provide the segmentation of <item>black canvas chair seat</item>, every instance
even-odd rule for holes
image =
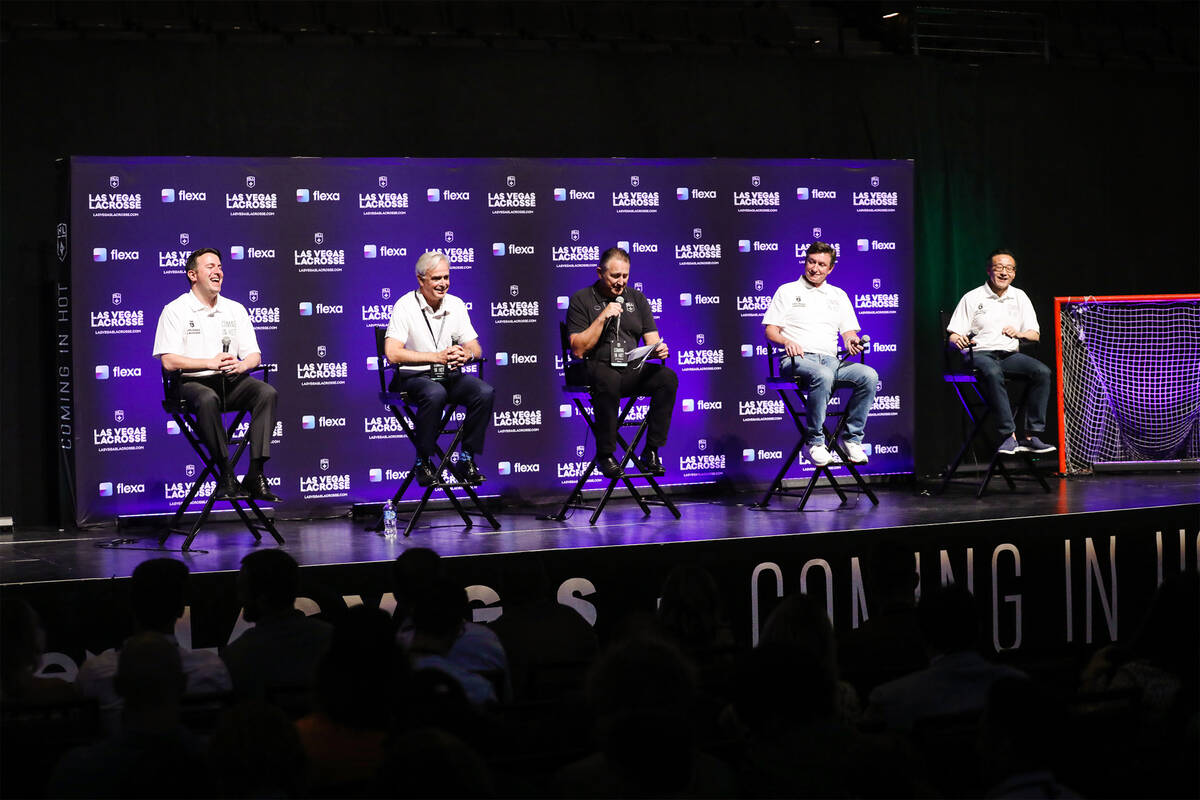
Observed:
[[[643,415],[640,420],[628,419],[638,401],[647,395],[636,394],[625,399],[618,416],[617,439],[618,461],[623,471],[632,464],[636,466],[636,471],[626,471],[622,477],[609,479],[597,503],[592,506],[584,502],[583,493],[587,480],[597,468],[598,458],[595,454],[580,476],[574,487],[557,511],[544,518],[562,521],[566,519],[571,509],[592,510],[589,523],[594,525],[608,503],[617,485],[623,483],[644,514],[651,515],[651,505],[663,505],[678,520],[682,514],[662,490],[654,476],[647,472],[635,454],[648,429],[649,414]],[[562,389],[564,394],[569,397],[595,439],[596,433],[596,421],[593,413],[583,401],[592,399],[592,387],[583,380],[583,369],[570,369],[573,364],[582,367],[583,361],[574,357],[571,352],[566,324],[560,321],[560,338],[565,380]],[[650,488],[652,496],[640,493],[633,483],[633,479],[641,479]],[[632,439],[626,439],[622,431],[628,428],[634,428]]]
[[[968,429],[960,448],[943,473],[942,481],[934,493],[942,493],[950,483],[965,482],[954,477],[966,456],[979,444],[990,449],[991,454],[986,472],[977,485],[976,498],[982,498],[994,476],[1001,475],[1011,492],[1017,490],[1016,480],[1035,481],[1048,493],[1053,491],[1036,467],[1033,455],[1027,452],[1018,452],[1011,455],[1002,454],[997,449],[1000,442],[985,432],[985,423],[994,411],[979,386],[979,375],[974,363],[974,352],[971,347],[963,354],[947,340],[944,345],[946,354],[943,382],[952,388],[968,421]],[[1014,421],[1023,415],[1028,395],[1028,378],[1015,376],[1005,376],[1005,383],[1013,409]],[[1022,344],[1021,351],[1027,353],[1034,348],[1029,344]],[[946,330],[948,320],[943,313],[942,331]]]
[[[185,535],[182,551],[190,550],[194,539],[207,520],[216,502],[228,502],[254,537],[256,543],[262,541],[261,532],[268,532],[280,546],[286,543],[271,521],[252,498],[216,498],[216,491],[210,493],[191,528],[181,528],[182,519],[209,477],[219,484],[219,463],[214,454],[209,453],[197,433],[198,427],[197,418],[181,395],[180,386],[184,376],[190,371],[162,369],[164,392],[163,409],[177,424],[185,438],[204,464],[204,469],[197,474],[187,494],[159,539],[160,546],[164,545],[172,533]],[[237,432],[247,414],[247,410],[225,410],[225,397],[221,395],[221,413],[235,415],[226,432],[226,441],[234,450],[228,461],[230,471],[236,473],[236,468],[249,443],[248,431],[238,436]],[[261,373],[261,380],[268,381],[268,365],[259,365],[245,374]]]
[[[403,535],[408,537],[424,512],[435,491],[441,491],[469,529],[474,526],[472,515],[484,517],[494,530],[500,528],[499,523],[481,501],[472,485],[457,480],[449,471],[452,453],[457,451],[464,432],[463,425],[452,425],[457,404],[447,403],[438,426],[432,459],[436,481],[426,487],[405,521]],[[410,442],[414,442],[414,429],[412,420],[417,411],[415,404],[411,403],[407,392],[393,391],[389,388],[390,378],[396,374],[398,366],[388,362],[384,350],[387,327],[377,326],[373,328],[379,371],[380,390],[377,398],[394,416]],[[404,494],[415,479],[414,471],[410,470],[392,497],[393,505],[399,507]],[[482,375],[482,361],[473,361],[462,368]],[[382,509],[380,515],[369,529],[378,532],[385,530]],[[469,511],[455,494],[456,490],[465,493],[475,511]],[[452,436],[449,445],[443,448],[441,441],[446,436]]]
[[[823,431],[829,449],[839,457],[840,461],[832,461],[824,467],[816,467],[802,490],[788,489],[783,484],[786,474],[798,460],[805,440],[805,426],[807,422],[807,392],[799,387],[794,378],[779,375],[780,360],[786,355],[784,349],[770,343],[767,348],[767,376],[764,382],[777,392],[798,431],[797,441],[759,502],[751,508],[767,509],[773,497],[800,497],[796,510],[802,511],[817,488],[833,488],[843,505],[847,502],[850,494],[864,494],[874,505],[878,505],[878,500],[844,450],[840,440],[846,424],[846,406],[854,385],[845,381],[835,381],[832,388]],[[843,467],[854,481],[854,489],[839,483],[833,473],[833,469]],[[828,486],[819,486],[821,476],[826,478]],[[835,422],[833,430],[828,427],[831,420]],[[841,397],[835,405],[834,399]]]

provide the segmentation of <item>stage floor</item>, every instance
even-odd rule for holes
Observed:
[[[873,487],[881,503],[874,507],[866,497],[853,494],[843,507],[832,490],[817,491],[804,512],[795,512],[795,500],[775,499],[768,510],[751,509],[761,494],[673,497],[683,516],[678,522],[660,506],[647,518],[627,497],[613,500],[595,526],[588,525],[589,511],[577,511],[565,522],[538,520],[554,507],[504,508],[496,514],[502,528],[495,532],[483,521],[466,530],[452,510],[427,512],[410,538],[389,539],[364,529],[369,521],[346,518],[275,521],[289,551],[303,567],[388,561],[410,546],[430,547],[447,557],[468,557],[531,551],[719,541],[915,527],[964,525],[964,536],[970,523],[1181,505],[1200,501],[1200,472],[1108,475],[1049,480],[1053,490],[1049,495],[1031,483],[1022,483],[1011,493],[1000,483],[978,501],[971,486],[957,484],[938,497],[924,493],[921,487]],[[115,527],[61,532],[50,529],[19,530],[0,535],[0,585],[8,585],[125,577],[144,559],[167,554],[184,560],[193,572],[237,571],[241,558],[256,547],[250,534],[236,521],[211,524],[195,538],[192,552],[180,552],[183,536],[171,536],[165,548],[158,547],[156,534],[147,528],[118,531]],[[267,536],[261,546],[275,546]]]

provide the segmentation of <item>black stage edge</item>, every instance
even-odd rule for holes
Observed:
[[[861,496],[840,507],[833,493],[819,492],[802,513],[776,501],[768,511],[750,508],[759,495],[678,498],[683,518],[677,522],[661,507],[645,518],[630,499],[615,500],[594,527],[582,511],[564,523],[538,521],[545,508],[505,509],[499,532],[479,525],[468,532],[453,512],[429,513],[409,539],[388,539],[364,529],[370,519],[276,520],[288,550],[301,564],[305,610],[330,614],[359,602],[390,608],[389,563],[407,547],[431,547],[446,557],[451,574],[469,589],[480,622],[502,615],[506,576],[525,575],[539,561],[549,581],[545,591],[602,627],[633,610],[653,611],[662,580],[675,565],[699,562],[716,576],[737,640],[747,646],[756,640],[758,628],[781,595],[802,590],[824,597],[838,629],[858,626],[871,600],[863,569],[873,545],[888,538],[910,545],[922,587],[950,580],[971,586],[985,614],[982,646],[1020,657],[1054,658],[1132,636],[1160,580],[1174,571],[1198,569],[1200,533],[1200,473],[1172,474],[1091,476],[1067,480],[1051,477],[1052,494],[1019,483],[1016,493],[997,488],[978,501],[969,486],[954,486],[938,497],[908,488],[880,487],[878,508]],[[220,647],[242,628],[234,581],[241,557],[255,548],[250,535],[238,522],[209,525],[196,539],[193,552],[179,552],[182,537],[173,537],[161,550],[152,531],[19,532],[0,535],[0,596],[23,595],[39,610],[49,634],[49,671],[73,671],[84,656],[117,646],[131,628],[126,607],[127,577],[141,560],[162,556],[178,557],[192,569],[190,606],[176,633],[193,647]]]

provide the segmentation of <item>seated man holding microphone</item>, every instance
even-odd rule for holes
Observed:
[[[873,404],[879,380],[877,372],[865,364],[837,359],[837,333],[841,334],[848,358],[862,352],[867,341],[859,335],[860,328],[853,307],[846,292],[826,282],[836,263],[836,251],[828,244],[818,241],[807,247],[804,272],[798,280],[784,284],[776,291],[762,320],[768,340],[783,347],[785,352],[780,368],[780,375],[794,378],[806,397],[806,425],[803,455],[817,467],[827,466],[833,458],[825,441],[823,425],[834,384],[839,381],[853,383],[853,390],[846,413],[846,425],[842,443],[851,463],[864,464],[868,458],[861,444],[867,416]]]

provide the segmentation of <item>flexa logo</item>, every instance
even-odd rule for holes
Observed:
[[[99,496],[106,497],[116,495],[127,495],[144,494],[146,490],[145,484],[101,482],[98,487],[99,491]]]
[[[685,307],[689,307],[693,305],[715,305],[720,303],[720,297],[717,295],[707,295],[687,293],[681,293],[679,297],[680,305]]]
[[[95,379],[102,380],[142,377],[142,367],[124,367],[116,365],[95,365]]]
[[[870,240],[863,238],[857,239],[857,247],[858,251],[863,252],[877,250],[896,250],[896,242],[886,242],[874,240]]]
[[[379,483],[385,481],[402,481],[408,478],[409,470],[400,470],[389,468],[370,468],[368,472],[368,480],[372,483]]]
[[[802,187],[797,187],[796,192],[796,197],[798,200],[821,199],[837,199],[837,194],[836,190],[828,190],[816,188]]]
[[[716,190],[684,187],[677,187],[676,192],[677,200],[695,200],[706,199],[713,200],[717,199],[717,194]]]
[[[522,245],[507,243],[497,242],[492,244],[492,252],[494,256],[519,255],[535,255],[535,245]]]
[[[697,411],[721,411],[723,405],[722,401],[711,401],[700,399],[700,400],[688,398],[681,401],[681,407],[683,411],[689,413]]]
[[[869,352],[878,353],[893,353],[897,352],[897,344],[893,343],[884,343],[872,341],[868,343],[867,348]]]
[[[302,418],[302,429],[307,430],[311,430],[315,428],[343,428],[347,426],[347,418],[343,417],[337,418],[323,416],[305,415]]]
[[[497,472],[499,475],[506,476],[514,474],[519,474],[540,473],[540,464],[536,463],[516,462],[502,461],[497,463]]]
[[[298,188],[296,191],[296,199],[298,203],[321,202],[340,202],[340,192],[329,192],[316,189]]]
[[[202,202],[207,200],[206,192],[191,191],[180,188],[164,188],[160,191],[161,202],[165,203],[184,202]]]
[[[538,363],[538,356],[534,354],[509,353],[507,352],[499,351],[495,353],[495,362],[497,366],[522,365],[532,365]]]
[[[754,241],[747,239],[738,239],[738,251],[743,253],[750,252],[779,252],[779,244],[776,242],[766,242]]]
[[[307,301],[299,302],[299,312],[300,316],[324,315],[340,315],[344,313],[344,309],[341,304],[333,305],[321,303],[314,303]]]
[[[263,260],[276,258],[276,250],[273,248],[261,248],[253,246],[237,245],[231,245],[229,251],[231,260]]]
[[[363,256],[367,259],[384,258],[403,257],[407,257],[407,248],[383,244],[364,244],[363,249]]]
[[[427,188],[427,202],[440,202],[465,201],[470,200],[470,191],[459,191],[436,188]]]
[[[134,250],[120,250],[116,248],[101,248],[93,248],[93,262],[120,261],[135,261],[140,260],[140,251]]]
[[[780,460],[784,457],[782,451],[776,451],[757,449],[742,449],[742,458],[743,462],[748,462],[775,460]]]
[[[593,190],[580,190],[572,188],[558,187],[553,189],[553,199],[557,202],[564,202],[568,200],[596,200],[596,192]]]

